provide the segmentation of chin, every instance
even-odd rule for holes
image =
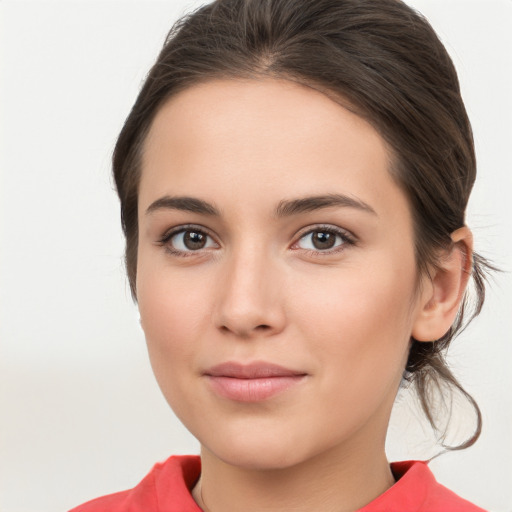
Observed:
[[[257,471],[286,469],[299,464],[309,458],[308,454],[304,451],[304,445],[293,441],[291,435],[285,436],[276,434],[272,435],[267,431],[263,431],[255,435],[251,435],[246,432],[242,432],[235,435],[227,435],[222,438],[217,437],[211,444],[206,440],[200,440],[202,446],[216,457],[226,464],[249,470]]]
[[[277,452],[267,446],[264,448],[241,450],[229,450],[229,453],[213,453],[226,464],[251,471],[268,471],[286,469],[294,466],[303,461],[301,457],[294,453],[290,453],[290,450],[284,450]]]

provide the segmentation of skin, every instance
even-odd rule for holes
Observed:
[[[144,146],[139,202],[139,240],[136,291],[152,367],[165,398],[182,422],[201,443],[202,475],[192,494],[199,504],[210,511],[297,510],[350,511],[364,506],[395,483],[383,450],[389,417],[406,362],[411,334],[421,341],[439,338],[451,325],[466,283],[463,270],[470,266],[471,238],[466,227],[454,235],[454,248],[431,281],[418,275],[414,255],[413,223],[407,199],[389,173],[391,155],[386,144],[372,126],[316,90],[284,80],[216,80],[186,89],[166,102],[158,112]],[[306,373],[299,384],[268,400],[249,404],[226,399],[213,392],[203,371],[225,361],[266,361]],[[283,200],[339,194],[366,204],[368,210],[345,203],[276,217],[276,208]],[[217,208],[219,216],[177,209],[161,198],[181,196],[198,198]],[[161,242],[170,229],[191,224],[208,235],[204,248],[192,249],[184,245],[183,232]],[[322,233],[337,228],[345,235],[330,234],[335,243],[331,250],[315,246],[311,232]]]

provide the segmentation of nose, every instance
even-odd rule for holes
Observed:
[[[263,254],[253,251],[233,255],[224,262],[222,272],[219,273],[220,281],[218,288],[219,292],[215,306],[214,321],[217,327],[222,331],[244,339],[278,334],[284,329],[286,322],[283,283],[279,265]]]

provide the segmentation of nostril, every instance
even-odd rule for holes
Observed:
[[[271,330],[272,329],[270,325],[265,324],[261,324],[256,326],[252,329],[247,330],[247,331],[243,329],[237,330],[233,328],[231,328],[227,325],[224,325],[220,326],[221,331],[226,332],[235,332],[239,335],[244,336],[250,336],[250,332],[266,332]]]

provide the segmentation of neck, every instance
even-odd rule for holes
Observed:
[[[291,467],[279,469],[261,470],[242,468],[223,462],[205,448],[201,451],[202,465],[202,476],[193,491],[194,499],[205,512],[238,512],[242,509],[246,512],[279,512],[283,511],[304,512],[314,510],[321,510],[327,512],[353,512],[366,505],[394,484],[394,479],[383,449],[378,455],[372,450],[357,451],[353,454],[331,452],[319,455],[314,458]]]

